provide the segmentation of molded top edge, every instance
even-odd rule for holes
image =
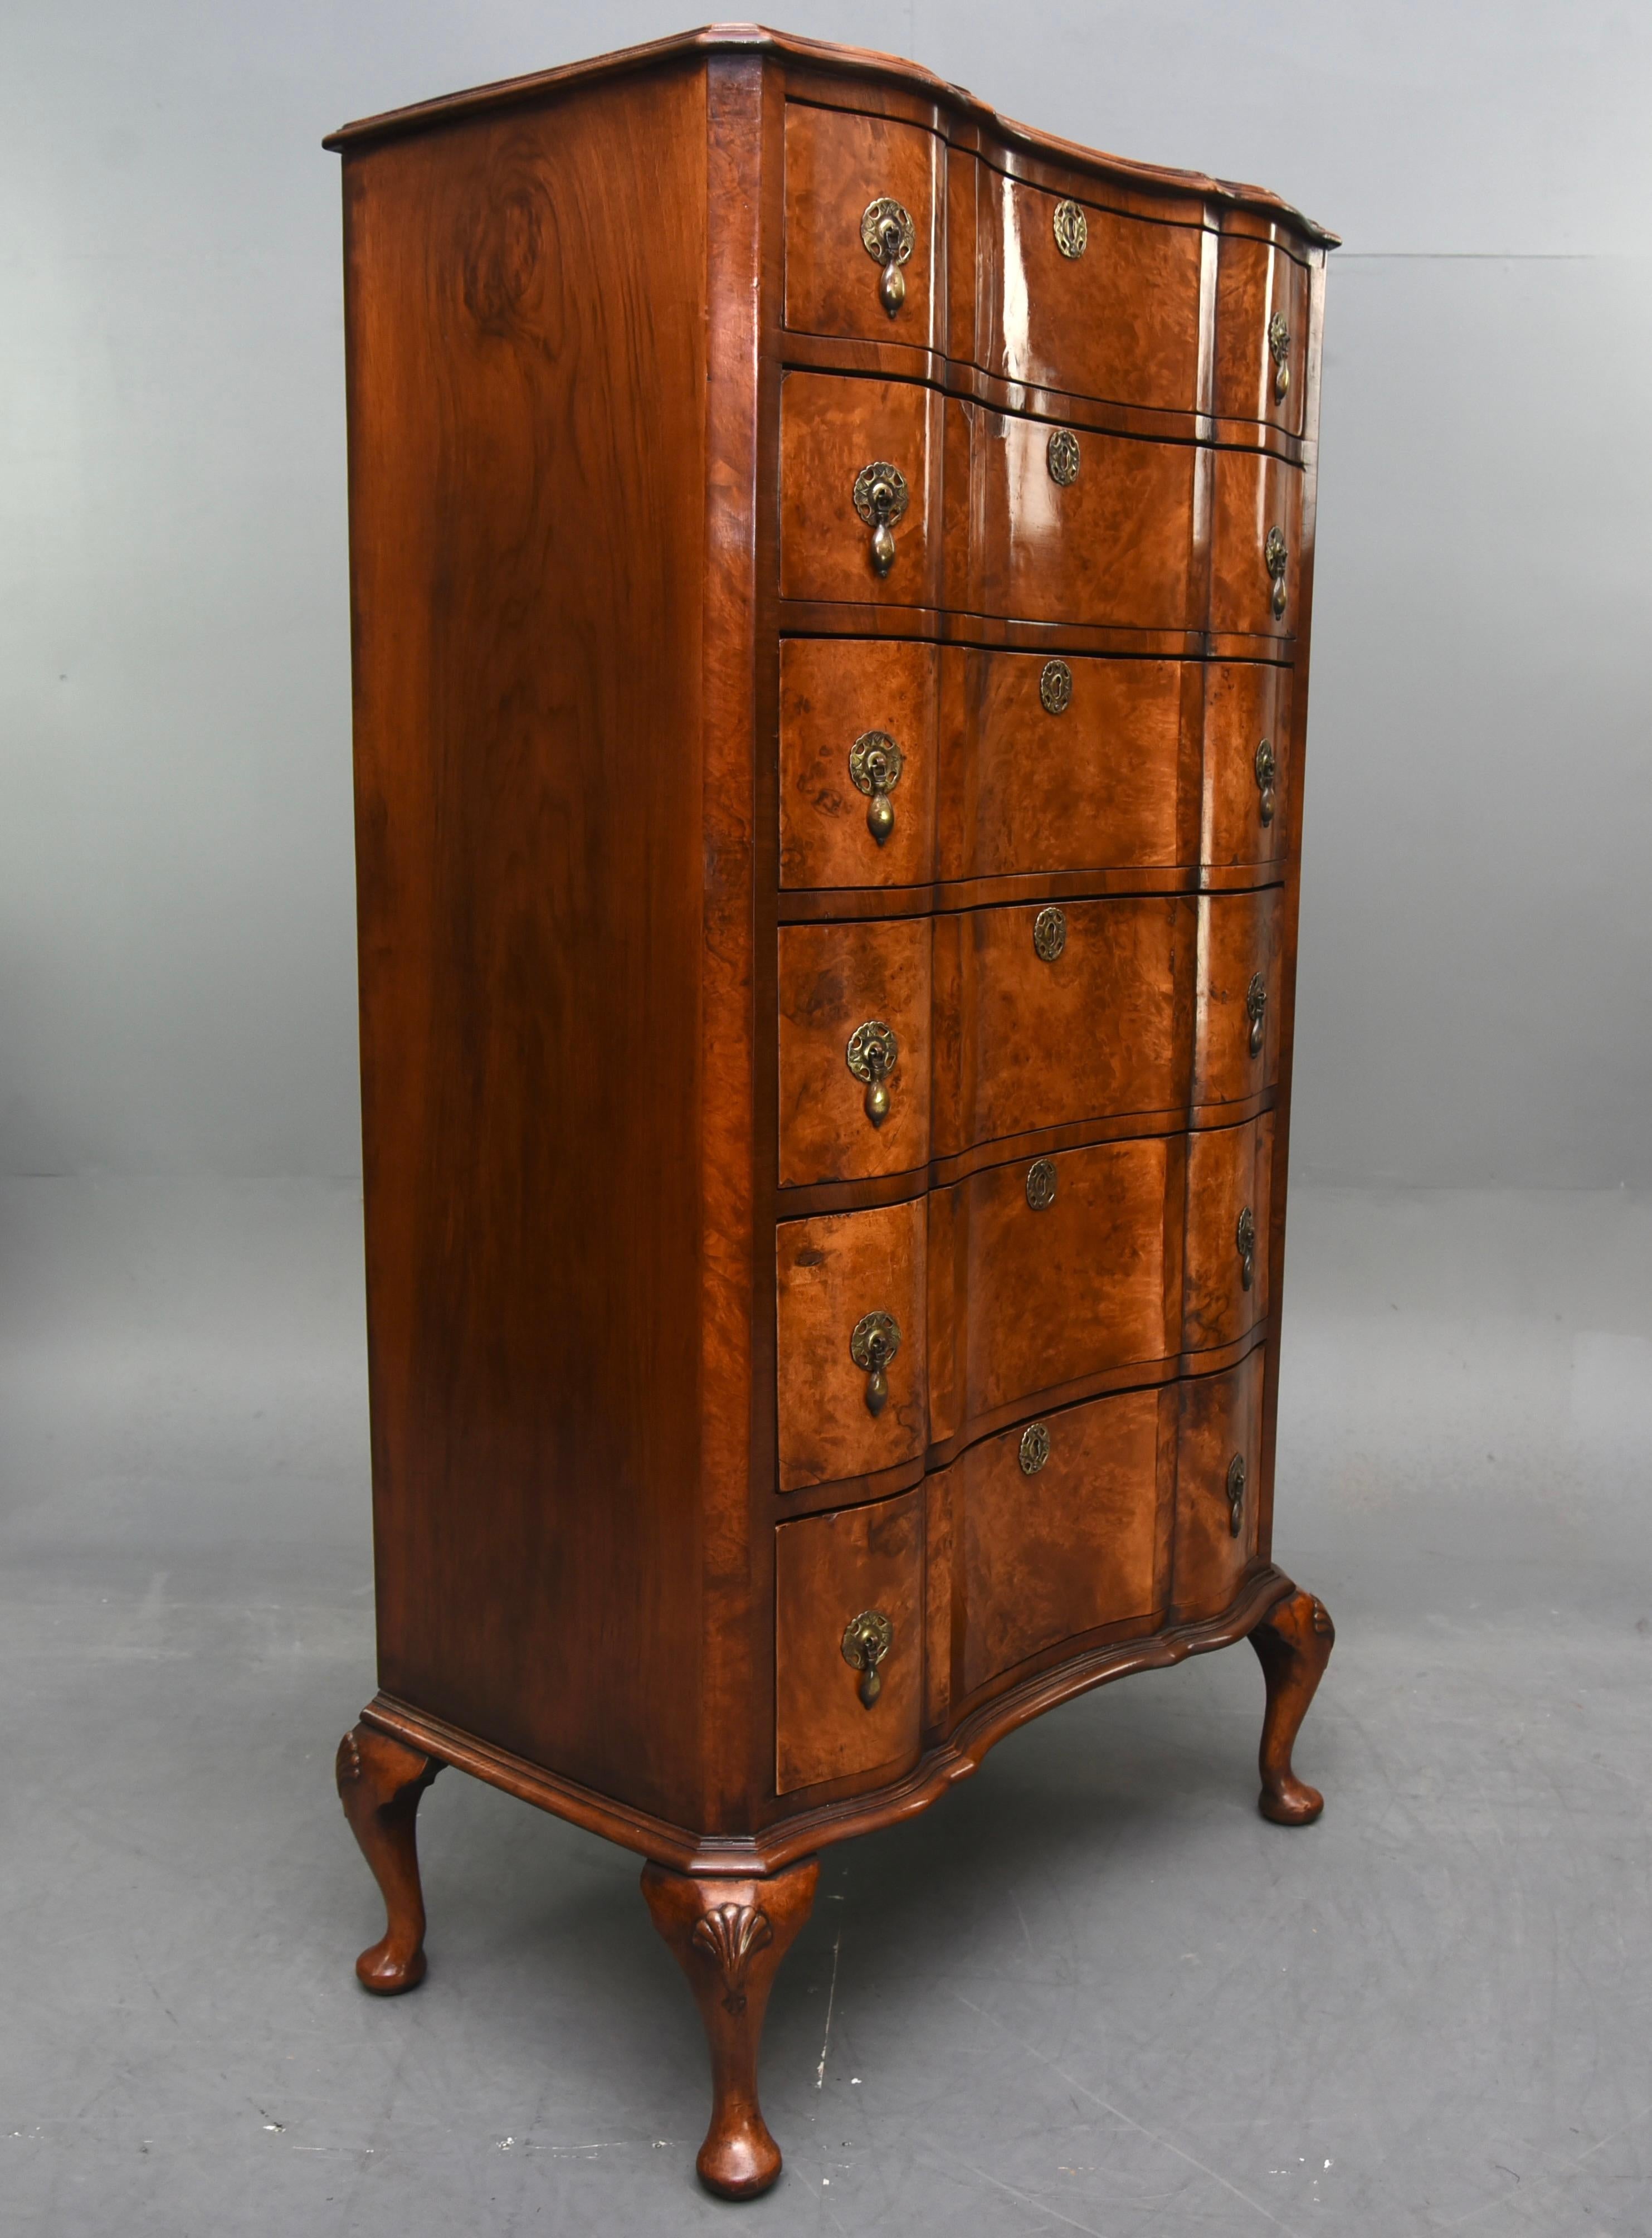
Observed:
[[[537,99],[662,63],[727,52],[762,55],[902,86],[988,129],[1006,142],[1038,155],[1135,182],[1248,209],[1287,225],[1312,242],[1335,248],[1339,238],[1263,188],[1105,154],[1009,120],[961,88],[948,83],[922,66],[887,54],[776,33],[756,23],[722,23],[530,75],[490,83],[347,123],[324,139],[327,149],[344,153],[491,110],[530,103]]]

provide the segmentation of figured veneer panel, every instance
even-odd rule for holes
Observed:
[[[931,920],[922,918],[786,926],[779,929],[779,1179],[783,1185],[910,1171],[929,1158]],[[863,1107],[868,1086],[851,1071],[845,1056],[850,1037],[862,1023],[876,1021],[890,1027],[897,1042],[896,1063],[886,1080],[890,1108],[881,1127],[873,1125]]]
[[[906,1204],[780,1223],[776,1232],[778,1467],[782,1490],[865,1474],[916,1458],[925,1447],[927,1423],[925,1253],[925,1202],[921,1198]],[[867,1374],[851,1358],[850,1340],[857,1321],[874,1310],[892,1314],[901,1328],[901,1347],[887,1370],[889,1394],[882,1414],[875,1417],[866,1405]]]
[[[1166,1309],[1167,1198],[1179,1222],[1182,1151],[1179,1141],[1154,1138],[1113,1142],[1055,1155],[1056,1191],[1053,1202],[1036,1211],[1028,1202],[1026,1163],[991,1168],[929,1197],[930,1419],[933,1440],[947,1440],[996,1408],[1124,1364],[1160,1359],[1174,1349],[1174,1296]]]
[[[1257,1552],[1261,1470],[1261,1419],[1265,1350],[1259,1347],[1236,1368],[1218,1375],[1188,1379],[1180,1386],[1180,1421],[1178,1450],[1173,1585],[1175,1617],[1182,1620],[1216,1616],[1228,1608],[1236,1598],[1244,1571]],[[1244,1466],[1236,1534],[1228,1486],[1234,1458]]]
[[[1300,431],[1304,407],[1309,295],[1307,271],[1281,248],[1255,238],[1227,234],[1222,239],[1219,255],[1214,381],[1214,411],[1219,417],[1258,420],[1294,434]],[[1276,315],[1283,320],[1286,334],[1285,366],[1290,379],[1283,398],[1278,391],[1279,366],[1270,345],[1269,323]]]
[[[1246,1101],[1276,1083],[1279,1066],[1281,887],[1274,886],[1254,891],[1202,897],[1196,904],[1199,923],[1198,986],[1192,1102],[1200,1110]],[[1252,983],[1260,978],[1264,1004],[1259,1047],[1250,1009]]]
[[[1119,660],[1074,656],[1061,662],[1071,684],[1066,707],[1054,712],[1041,692],[1050,661],[1044,655],[948,648],[941,655],[941,735],[945,744],[937,776],[935,805],[936,877],[951,879],[1104,866],[1168,865],[1180,860],[1179,772],[1182,725],[1182,663],[1160,660]]]
[[[780,682],[780,864],[782,886],[786,888],[898,886],[926,882],[933,873],[933,808],[937,765],[938,649],[932,645],[899,640],[791,639],[782,640]],[[868,826],[869,797],[858,791],[849,771],[849,752],[863,733],[883,732],[900,747],[904,765],[889,796],[895,827],[880,846]]]
[[[980,363],[981,354],[977,341],[977,322],[980,295],[978,264],[981,182],[990,177],[974,155],[955,147],[948,149],[947,165],[947,228],[948,279],[947,349],[948,355],[965,364]]]
[[[1259,864],[1281,860],[1286,851],[1287,792],[1290,780],[1292,670],[1269,663],[1211,663],[1206,672],[1203,830],[1200,843],[1200,859],[1212,865]],[[1271,818],[1264,823],[1264,790],[1258,773],[1258,749],[1265,739],[1271,750],[1274,770]]]
[[[932,514],[938,483],[942,402],[938,395],[918,384],[795,372],[786,374],[782,389],[780,493],[781,591],[783,597],[824,601],[861,601],[885,606],[938,604],[941,540]],[[856,512],[853,493],[861,469],[882,461],[900,471],[909,492],[907,512],[892,524],[895,556],[887,575],[877,573],[872,558],[873,530]]]
[[[1130,897],[1063,904],[1064,945],[1051,962],[1040,957],[1033,937],[1041,911],[1034,904],[944,914],[934,921],[934,1102],[931,1124],[935,1155],[949,1155],[975,1143],[1085,1118],[1170,1110],[1186,1102],[1197,907],[1190,897]]]
[[[786,204],[785,320],[791,330],[932,346],[936,304],[935,275],[943,208],[944,142],[922,128],[870,115],[790,103],[785,122]],[[902,270],[905,298],[892,315],[880,297],[881,266],[865,249],[861,231],[863,211],[877,197],[900,202],[912,221],[915,241]]]
[[[1048,1438],[1048,1458],[1034,1474],[1021,1467],[1022,1424],[972,1447],[947,1471],[960,1517],[962,1606],[961,1685],[965,1693],[1039,1652],[1089,1630],[1135,1619],[1147,1620],[1155,1608],[1160,1535],[1167,1537],[1172,1483],[1159,1483],[1159,1391],[1139,1391],[1112,1396],[1052,1414],[1043,1426]]]
[[[982,235],[982,285],[995,306],[985,370],[1012,381],[1096,399],[1192,411],[1197,401],[1201,243],[1199,228],[1142,222],[1080,200],[1088,239],[1083,255],[1069,259],[1057,247],[1054,222],[1059,197],[988,169],[982,182],[993,206]]]
[[[1265,1320],[1268,1310],[1269,1241],[1274,1120],[1271,1113],[1239,1127],[1193,1132],[1187,1139],[1187,1195],[1181,1346],[1185,1351],[1212,1349],[1233,1342]],[[1249,1209],[1254,1237],[1248,1287],[1239,1235],[1241,1215]]]
[[[1298,599],[1303,471],[1269,454],[1225,448],[1212,453],[1213,477],[1210,616],[1212,632],[1281,638],[1294,634],[1302,619]],[[1285,540],[1284,608],[1278,612],[1273,603],[1274,579],[1267,565],[1267,538],[1277,528]]]
[[[776,1786],[779,1793],[860,1773],[893,1775],[916,1758],[923,1698],[923,1494],[921,1488],[891,1500],[783,1522],[776,1529]],[[843,1657],[844,1628],[862,1612],[885,1615],[892,1629],[889,1652],[876,1667],[878,1694],[869,1708],[860,1698],[861,1673]]]

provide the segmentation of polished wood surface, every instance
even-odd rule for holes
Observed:
[[[1209,626],[1213,632],[1282,639],[1295,632],[1300,621],[1302,535],[1302,470],[1265,454],[1219,449],[1213,454],[1213,479]],[[1285,540],[1284,607],[1277,611],[1273,602],[1274,580],[1265,558],[1269,533],[1277,528]]]
[[[1222,661],[1206,667],[1204,706],[1204,806],[1199,854],[1206,864],[1272,866],[1285,855],[1291,753],[1291,669],[1283,665]],[[1258,773],[1258,755],[1265,741],[1275,772],[1272,800],[1265,801],[1263,783]]]
[[[786,242],[785,254],[785,321],[790,328],[809,333],[909,342],[926,348],[937,344],[935,274],[941,238],[944,143],[928,131],[882,117],[790,103],[785,118]],[[892,313],[879,295],[882,268],[867,252],[862,239],[862,213],[875,198],[901,204],[911,221],[915,240],[900,267],[903,299]]]
[[[782,387],[780,586],[783,597],[801,599],[870,602],[879,606],[921,606],[938,603],[941,594],[940,512],[942,398],[930,389],[907,383],[843,379],[809,373],[790,373]],[[887,575],[877,573],[872,553],[873,528],[858,515],[853,496],[861,470],[877,462],[888,462],[902,473],[909,493],[906,511],[891,523],[895,554]]]
[[[1295,434],[1303,426],[1309,303],[1308,273],[1283,247],[1232,236],[1222,242],[1218,278],[1214,394],[1216,413],[1228,418],[1270,422]],[[1282,396],[1279,389],[1279,362],[1270,346],[1269,324],[1276,317],[1284,322],[1287,338],[1284,361],[1288,382]]]
[[[1231,1344],[1267,1319],[1270,1300],[1269,1233],[1274,1128],[1271,1116],[1245,1125],[1190,1134],[1186,1142],[1186,1217],[1181,1346],[1188,1353]],[[1240,1244],[1240,1222],[1248,1211],[1255,1245],[1248,1255]]]
[[[778,1482],[782,1490],[871,1473],[920,1456],[927,1441],[926,1206],[921,1199],[894,1207],[781,1223],[777,1234]],[[876,1415],[867,1407],[867,1374],[850,1355],[852,1332],[862,1317],[875,1311],[892,1314],[901,1332],[900,1348],[888,1366],[889,1401]]]
[[[1260,1400],[1265,1356],[1259,1348],[1240,1366],[1222,1374],[1189,1379],[1180,1385],[1173,1573],[1175,1614],[1185,1621],[1213,1617],[1232,1605],[1259,1542],[1257,1498],[1260,1463]],[[1244,1471],[1237,1499],[1230,1493],[1230,1473],[1237,1459]]]
[[[439,1760],[407,1746],[369,1725],[359,1724],[340,1742],[335,1759],[335,1781],[345,1814],[382,1895],[387,1910],[386,1934],[357,1957],[356,1974],[363,1987],[377,1996],[395,1995],[416,1987],[427,1972],[424,1941],[426,1924],[416,1847],[416,1815],[421,1798],[441,1768]]]
[[[909,1171],[926,1162],[931,1153],[931,920],[786,926],[779,932],[779,967],[780,1179],[786,1183]],[[865,1110],[869,1085],[850,1070],[846,1052],[854,1031],[865,1023],[886,1024],[896,1037],[897,1055],[885,1081],[889,1115],[878,1123]]]
[[[1207,897],[1199,902],[1199,963],[1192,1098],[1201,1110],[1247,1100],[1275,1084],[1279,1070],[1280,1001],[1280,889],[1269,888],[1256,891]],[[1265,1003],[1259,1023],[1252,1016],[1252,984],[1259,979]]]
[[[776,1533],[776,1790],[781,1795],[849,1775],[902,1772],[916,1759],[921,1726],[923,1669],[923,1549],[922,1493],[914,1492],[895,1499],[782,1524]],[[876,1666],[877,1692],[870,1705],[862,1700],[863,1677],[843,1659],[845,1626],[866,1610],[882,1613],[893,1630],[889,1652]]]
[[[1277,1605],[1250,1635],[1263,1669],[1267,1697],[1259,1758],[1262,1786],[1259,1806],[1263,1816],[1283,1825],[1311,1824],[1323,1813],[1323,1795],[1295,1776],[1292,1760],[1294,1742],[1334,1646],[1335,1629],[1322,1601],[1305,1592],[1296,1592]]]
[[[934,876],[934,802],[939,754],[937,715],[941,655],[935,646],[908,641],[786,639],[781,644],[779,712],[780,879],[788,887],[912,885]],[[889,796],[894,827],[881,845],[868,827],[869,797],[857,790],[849,770],[849,754],[860,737],[877,731],[894,739],[904,763]]]

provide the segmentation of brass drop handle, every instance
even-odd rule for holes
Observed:
[[[1252,977],[1246,993],[1246,1008],[1250,1024],[1248,1047],[1252,1058],[1263,1052],[1265,1033],[1266,988],[1263,976],[1259,972]]]
[[[846,1063],[853,1076],[867,1084],[862,1105],[867,1117],[875,1128],[881,1128],[889,1116],[891,1104],[887,1078],[899,1061],[899,1043],[892,1029],[881,1020],[867,1020],[854,1030],[846,1049]]]
[[[904,755],[891,736],[878,730],[861,734],[849,751],[849,767],[852,783],[862,794],[869,797],[867,827],[881,849],[895,829],[895,811],[889,797],[904,769]]]
[[[1246,1481],[1246,1466],[1242,1453],[1235,1453],[1229,1463],[1226,1473],[1226,1486],[1230,1512],[1230,1535],[1237,1539],[1241,1532],[1244,1499]]]
[[[869,203],[861,219],[861,238],[865,250],[882,268],[879,286],[879,296],[888,315],[893,319],[902,308],[907,293],[902,267],[911,255],[915,241],[915,228],[911,215],[899,202],[887,197],[877,197]]]
[[[853,492],[854,506],[862,520],[872,528],[871,555],[874,569],[880,577],[887,576],[895,562],[895,548],[892,526],[906,513],[909,501],[909,491],[904,476],[895,466],[880,460],[863,467],[856,476]]]
[[[1264,736],[1258,745],[1254,759],[1254,772],[1259,795],[1259,821],[1265,828],[1272,824],[1275,812],[1276,798],[1277,759],[1271,741]]]
[[[843,1634],[842,1652],[846,1664],[862,1674],[856,1692],[862,1706],[870,1711],[879,1698],[882,1685],[878,1665],[887,1658],[893,1643],[893,1625],[885,1612],[875,1609],[865,1611],[850,1619]]]
[[[882,1413],[889,1397],[887,1368],[900,1349],[902,1336],[897,1321],[885,1311],[876,1310],[862,1317],[851,1334],[850,1352],[855,1364],[866,1374],[865,1403],[869,1413],[876,1419]]]
[[[1274,362],[1274,391],[1277,401],[1284,401],[1291,384],[1289,357],[1291,337],[1287,323],[1283,315],[1276,310],[1270,318],[1268,328],[1268,346]]]
[[[1235,1241],[1240,1261],[1241,1288],[1248,1293],[1252,1288],[1254,1280],[1256,1234],[1253,1212],[1250,1205],[1246,1205],[1239,1214],[1236,1228]]]
[[[1275,619],[1283,619],[1286,609],[1287,597],[1285,579],[1288,561],[1288,549],[1283,533],[1276,525],[1268,530],[1265,544],[1265,564],[1272,583],[1272,607]]]

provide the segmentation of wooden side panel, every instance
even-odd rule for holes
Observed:
[[[1285,855],[1291,759],[1291,671],[1288,666],[1254,663],[1212,663],[1207,670],[1205,717],[1204,805],[1201,860],[1214,865],[1272,864]],[[1269,755],[1273,771],[1271,803],[1263,779]],[[1259,752],[1265,742],[1267,753],[1259,764]]]
[[[1260,1347],[1236,1368],[1223,1374],[1188,1380],[1181,1385],[1173,1586],[1176,1617],[1182,1621],[1217,1616],[1233,1603],[1246,1566],[1257,1552],[1259,1496],[1261,1467],[1261,1404],[1265,1354]],[[1230,1497],[1230,1472],[1238,1460],[1243,1473],[1232,1479],[1238,1501]]]
[[[856,1774],[895,1777],[917,1757],[923,1697],[923,1495],[922,1488],[894,1500],[854,1509],[816,1514],[779,1525],[776,1533],[776,1786],[779,1794]],[[863,1611],[882,1613],[892,1627],[889,1651],[877,1667],[878,1693],[869,1707],[861,1698],[862,1675],[843,1656],[844,1627]]]
[[[1199,956],[1193,1102],[1201,1111],[1251,1099],[1278,1080],[1279,1041],[1279,924],[1282,890],[1271,887],[1254,891],[1207,896],[1199,900]],[[1252,1009],[1253,983],[1259,980],[1262,1003],[1259,1037]]]
[[[1232,1343],[1265,1318],[1269,1304],[1268,1240],[1274,1121],[1270,1114],[1240,1127],[1196,1132],[1188,1138],[1182,1348],[1190,1352]],[[1248,1278],[1239,1233],[1241,1216],[1249,1211],[1253,1238]]]
[[[780,811],[781,884],[787,888],[899,886],[926,882],[933,873],[933,815],[937,770],[937,650],[933,645],[898,640],[786,639],[781,647],[780,718]],[[849,771],[849,754],[858,738],[878,731],[895,740],[903,764],[889,795],[895,827],[881,845],[868,826],[869,798],[857,789]]]
[[[1159,1394],[1145,1390],[1108,1397],[1052,1414],[1041,1425],[1047,1439],[1047,1459],[1030,1474],[1022,1467],[1023,1427],[1018,1427],[972,1447],[952,1467],[961,1513],[964,1607],[962,1683],[966,1693],[1035,1653],[1094,1628],[1150,1616],[1154,1610],[1160,1535]]]
[[[926,1443],[927,1412],[924,1203],[913,1203],[780,1223],[777,1232],[777,1387],[780,1487],[783,1490],[868,1473],[917,1458]],[[901,1347],[887,1371],[890,1394],[882,1414],[874,1417],[866,1406],[867,1376],[851,1357],[850,1342],[856,1322],[874,1310],[893,1314],[901,1332]]]
[[[930,919],[915,919],[785,926],[779,932],[780,1180],[788,1184],[908,1172],[927,1162],[930,1149]],[[889,1097],[889,1116],[876,1126],[865,1112],[867,1085],[850,1070],[846,1054],[853,1033],[868,1022],[885,1024],[895,1036],[896,1061],[883,1083]]]
[[[702,936],[701,652],[705,633],[706,109],[703,79],[677,74],[364,149],[345,162],[366,1222],[380,1677],[388,1692],[539,1764],[660,1814],[692,1820],[699,1798],[701,1298],[698,983]]]
[[[1302,471],[1272,456],[1241,450],[1217,450],[1211,454],[1213,481],[1210,617],[1212,632],[1279,638],[1293,635],[1304,619],[1299,596],[1301,579]],[[1274,604],[1274,579],[1267,562],[1268,537],[1276,528],[1285,540],[1284,609]]]
[[[781,455],[781,591],[783,597],[829,601],[862,601],[891,606],[938,604],[941,399],[915,383],[848,379],[810,373],[790,373],[783,384]],[[861,469],[875,463],[892,464],[902,475],[909,493],[907,511],[892,523],[895,556],[887,575],[876,573],[872,554],[873,529],[857,513],[853,494]]]
[[[940,347],[935,315],[938,293],[933,284],[941,245],[945,144],[928,130],[876,116],[791,104],[786,109],[786,325],[795,331]],[[901,270],[905,297],[892,315],[881,298],[882,265],[869,254],[862,240],[862,215],[876,197],[902,204],[911,221],[915,239]]]
[[[1301,430],[1304,405],[1308,333],[1308,274],[1281,248],[1256,239],[1228,234],[1221,242],[1219,263],[1214,408],[1219,416],[1261,421],[1294,434]],[[1285,388],[1280,391],[1280,367],[1270,343],[1270,321],[1277,315],[1283,323]]]

